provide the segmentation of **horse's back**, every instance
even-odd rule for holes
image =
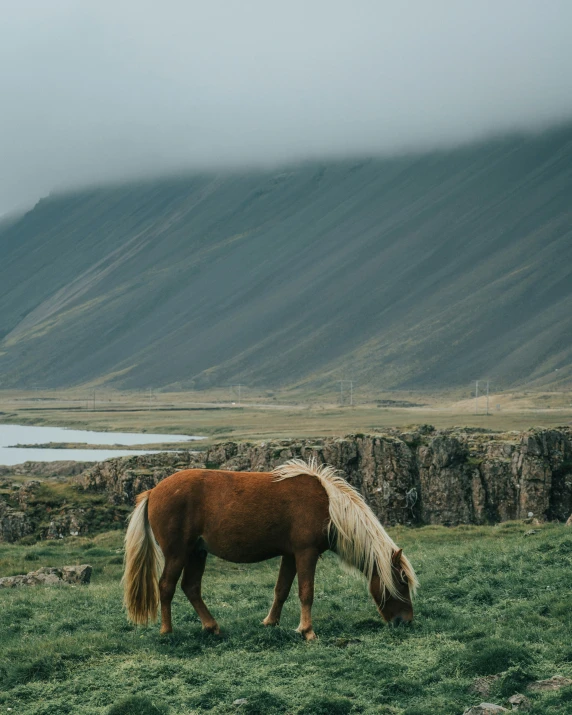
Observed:
[[[313,476],[303,475],[279,481],[270,473],[248,472],[233,472],[214,470],[187,470],[172,475],[158,484],[152,491],[149,498],[149,517],[153,531],[164,551],[175,543],[190,548],[198,536],[202,537],[209,551],[230,561],[256,561],[317,546],[321,552],[328,547],[327,528],[329,521],[328,497],[322,485]]]

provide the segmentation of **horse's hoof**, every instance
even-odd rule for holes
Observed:
[[[267,618],[265,618],[262,622],[263,625],[266,626],[277,626],[279,625],[279,621],[275,620],[277,621],[270,620]]]
[[[308,630],[304,630],[299,627],[296,630],[297,633],[301,634],[306,641],[317,640],[318,636],[315,633],[311,628]]]
[[[216,624],[212,626],[203,626],[203,630],[214,635],[220,636],[220,629],[218,625],[219,624]]]

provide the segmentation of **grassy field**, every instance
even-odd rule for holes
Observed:
[[[468,706],[485,700],[500,703],[516,692],[526,692],[527,682],[559,674],[572,677],[572,529],[551,523],[537,528],[536,534],[525,536],[528,525],[509,522],[495,527],[395,529],[391,533],[416,565],[422,585],[416,603],[416,620],[411,627],[392,628],[382,625],[363,583],[342,572],[331,554],[319,563],[314,614],[318,642],[304,643],[294,631],[299,614],[295,592],[286,605],[280,628],[266,629],[260,623],[269,606],[279,563],[272,561],[250,567],[210,559],[204,582],[205,599],[222,626],[221,638],[201,633],[199,621],[180,591],[174,602],[174,635],[160,637],[157,626],[139,630],[126,623],[121,603],[121,532],[104,533],[89,539],[67,539],[26,546],[0,544],[0,575],[23,573],[42,566],[89,562],[95,567],[91,585],[0,590],[0,712],[45,715],[76,714],[143,715],[209,713],[336,715],[356,713],[383,713],[396,715],[459,714]],[[566,714],[572,711],[572,687],[553,693],[528,693],[533,702],[533,713]],[[472,691],[476,679],[498,675],[486,697]],[[247,703],[232,704],[243,697]]]
[[[270,393],[243,390],[240,403],[231,389],[199,392],[160,393],[97,391],[94,410],[93,391],[81,390],[55,391],[0,391],[0,422],[64,426],[82,429],[176,433],[205,436],[207,440],[193,444],[193,448],[220,440],[260,440],[276,438],[341,436],[354,432],[373,432],[393,427],[427,424],[440,428],[462,425],[499,430],[525,430],[533,426],[558,426],[572,423],[572,397],[569,391],[491,394],[489,401],[490,414],[486,415],[486,399],[482,395],[478,406],[481,413],[475,414],[475,400],[458,392],[438,395],[403,393],[388,393],[379,396],[381,403],[389,401],[414,403],[415,407],[380,406],[368,396],[357,393],[354,406],[336,404],[336,395],[317,396],[308,394]]]

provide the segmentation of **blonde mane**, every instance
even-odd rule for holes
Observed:
[[[328,532],[331,547],[345,564],[362,573],[369,583],[375,568],[383,585],[392,596],[400,598],[394,583],[392,568],[392,555],[399,549],[382,526],[361,495],[332,467],[318,464],[316,459],[312,457],[308,463],[300,459],[293,459],[274,469],[273,473],[278,481],[304,474],[314,476],[323,486],[328,496],[330,520]],[[411,595],[415,593],[418,581],[412,566],[406,557],[402,554],[401,561],[402,572],[407,578]]]

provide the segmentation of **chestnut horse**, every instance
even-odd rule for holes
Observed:
[[[171,604],[177,583],[182,573],[182,588],[200,618],[204,629],[219,634],[219,627],[201,597],[201,582],[208,552],[234,563],[251,563],[282,556],[272,607],[263,624],[276,626],[296,573],[301,605],[301,620],[297,630],[308,640],[315,638],[311,618],[316,564],[320,555],[331,548],[347,566],[362,573],[369,583],[369,590],[383,619],[394,624],[411,621],[413,617],[411,597],[418,583],[411,564],[385,531],[360,494],[330,467],[317,465],[316,461],[291,460],[270,473],[246,473],[210,470],[191,470],[175,473],[139,496],[126,533],[124,587],[128,618],[138,625],[156,619],[159,599],[162,619],[161,633],[172,632]]]

